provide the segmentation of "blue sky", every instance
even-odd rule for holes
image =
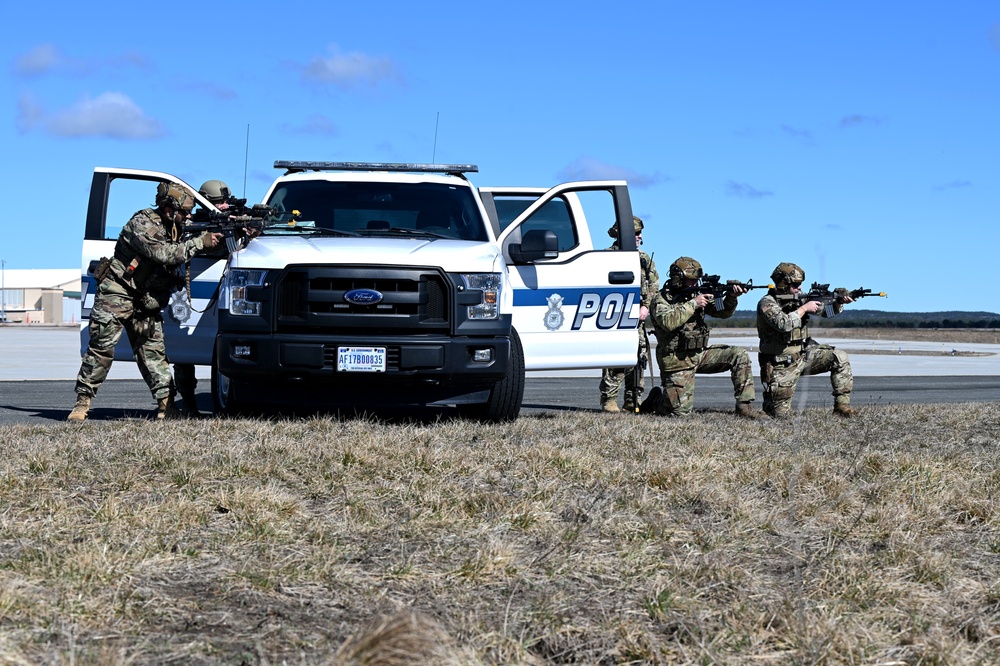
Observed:
[[[235,192],[257,202],[275,175],[275,159],[477,163],[476,185],[548,186],[579,178],[626,178],[635,212],[646,220],[646,245],[662,273],[681,254],[698,258],[709,273],[762,283],[781,260],[799,263],[811,280],[888,291],[889,299],[865,300],[862,307],[897,311],[1000,310],[993,292],[1000,220],[1000,3],[982,0],[953,3],[809,2],[570,2],[438,3],[393,2],[195,3],[182,0],[166,4],[86,3],[58,7],[44,3],[7,3],[4,41],[0,133],[2,181],[8,189],[0,249],[8,269],[78,267],[91,172],[96,165],[171,172],[196,185],[211,177],[227,181]]]

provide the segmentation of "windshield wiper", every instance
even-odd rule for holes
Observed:
[[[422,236],[443,239],[449,239],[453,237],[439,233],[420,229],[416,229],[396,227],[391,228],[377,231],[383,233],[414,236]]]
[[[265,232],[269,231],[278,234],[298,233],[314,235],[357,237],[361,235],[353,231],[340,230],[323,227],[292,225],[275,225],[265,228]]]

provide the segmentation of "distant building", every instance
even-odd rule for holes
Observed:
[[[4,269],[2,276],[2,289],[0,289],[0,317],[5,315],[7,323],[40,324],[57,324],[78,322],[80,317],[81,281],[80,269],[26,269],[20,270]]]

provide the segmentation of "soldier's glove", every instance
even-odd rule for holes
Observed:
[[[221,238],[221,234],[206,231],[202,233],[201,238],[204,249],[213,249],[218,245]]]
[[[140,298],[139,304],[141,309],[147,311],[157,311],[163,308],[166,304],[166,298],[158,298],[149,292],[145,292]]]

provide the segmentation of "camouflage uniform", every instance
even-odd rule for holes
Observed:
[[[198,382],[196,374],[195,364],[182,363],[174,363],[174,381],[176,390],[183,402],[181,411],[187,417],[200,417],[201,415],[197,407],[196,391]],[[198,192],[205,197],[214,205],[228,208],[226,203],[232,194],[226,182],[214,179],[204,182]],[[200,206],[191,217],[191,221],[208,222],[212,219],[207,208]],[[201,255],[222,258],[228,257],[228,252],[223,244],[213,249],[204,251]],[[180,279],[188,286],[188,296],[190,299],[190,287],[187,272],[182,270]]]
[[[832,393],[835,398],[835,409],[842,410],[848,406],[853,385],[853,373],[846,353],[831,346],[819,344],[810,338],[807,323],[808,315],[801,317],[796,311],[802,302],[792,299],[786,301],[776,298],[778,292],[772,288],[758,303],[756,323],[760,340],[759,357],[762,384],[764,388],[764,411],[774,417],[787,417],[791,415],[792,398],[800,376],[831,372]],[[835,304],[834,313],[841,312],[844,306]]]
[[[164,342],[161,312],[178,280],[172,267],[184,262],[204,247],[204,235],[178,242],[176,226],[168,231],[157,209],[146,208],[134,214],[120,233],[108,274],[99,281],[89,324],[90,343],[82,361],[76,384],[76,394],[93,397],[109,372],[114,356],[114,348],[124,330],[128,336],[138,367],[154,398],[158,400],[169,397],[173,390]]]
[[[695,374],[712,374],[730,370],[737,403],[748,405],[755,399],[752,365],[745,348],[722,345],[708,346],[710,331],[704,317],[729,318],[734,313],[738,304],[738,296],[727,293],[720,308],[714,303],[708,303],[704,309],[697,308],[694,299],[697,293],[672,290],[669,282],[653,299],[650,316],[657,341],[656,355],[661,374],[662,392],[651,392],[650,398],[644,403],[642,411],[661,415],[682,416],[690,414],[693,409]]]
[[[599,386],[602,404],[606,401],[616,401],[623,383],[625,387],[624,404],[626,411],[633,411],[640,401],[644,388],[644,374],[641,370],[647,366],[649,354],[648,337],[645,331],[645,322],[640,322],[638,333],[637,366],[625,368],[605,368]],[[640,305],[649,308],[652,298],[659,283],[659,278],[652,257],[639,249],[640,261]],[[617,240],[609,249],[614,250],[620,249]]]

